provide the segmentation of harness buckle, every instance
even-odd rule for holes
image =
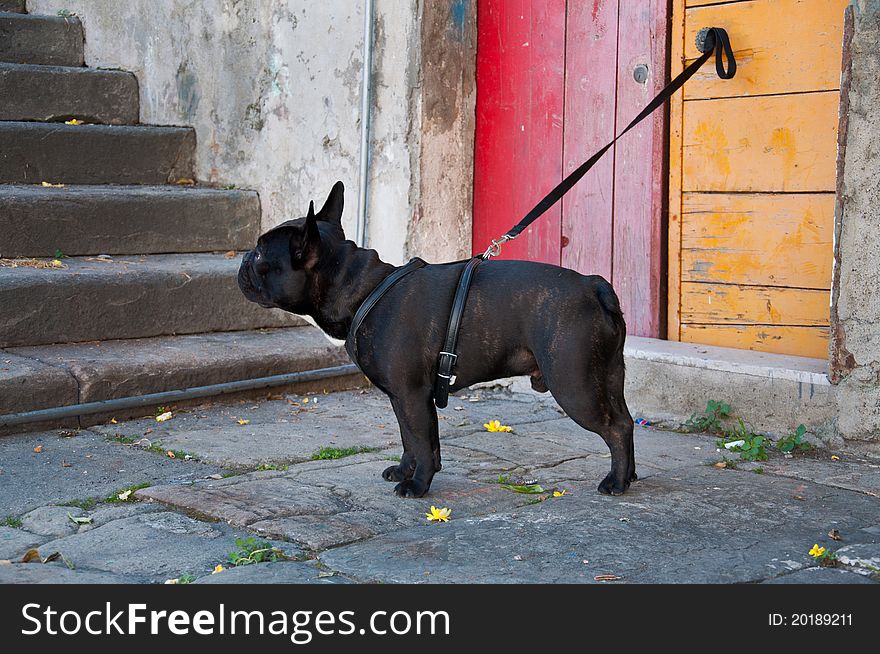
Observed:
[[[490,245],[480,258],[487,260],[492,257],[500,255],[501,251],[501,246],[506,242],[513,240],[516,237],[506,234],[496,240],[492,240]]]

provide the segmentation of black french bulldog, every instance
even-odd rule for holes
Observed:
[[[624,398],[624,320],[614,288],[601,276],[586,276],[557,266],[532,262],[495,260],[477,268],[462,321],[455,380],[450,393],[479,382],[517,375],[531,375],[531,386],[540,393],[549,390],[566,413],[581,426],[602,436],[612,454],[611,471],[597,487],[600,493],[619,495],[636,479],[633,443],[633,422]],[[453,297],[465,261],[427,265],[414,271],[389,290],[367,316],[356,335],[359,366],[369,380],[389,397],[399,424],[404,451],[399,464],[385,469],[383,479],[397,482],[394,492],[402,497],[421,497],[428,491],[434,474],[441,469],[438,421],[432,393]],[[244,296],[262,306],[310,316],[329,336],[346,339],[354,315],[364,300],[396,267],[381,261],[376,252],[346,240],[341,223],[344,187],[337,181],[317,215],[311,202],[306,217],[288,221],[260,236],[254,250],[245,254],[237,278]]]

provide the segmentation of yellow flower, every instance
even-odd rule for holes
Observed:
[[[814,544],[814,545],[808,553],[815,558],[819,558],[826,552],[826,548],[818,546],[818,544]]]
[[[564,490],[560,491],[554,491],[553,493],[553,497],[561,497],[567,494],[568,492],[567,490]]]
[[[428,520],[432,522],[448,522],[452,511],[448,508],[437,509],[436,507],[432,505],[430,513],[425,514]]]
[[[250,421],[247,419],[240,419],[236,422],[240,425],[245,425],[249,424]]]
[[[112,418],[110,422],[112,423],[110,424],[118,424],[117,420],[114,418]]]
[[[483,424],[487,431],[492,432],[511,432],[512,430],[511,426],[502,425],[498,419]]]
[[[59,260],[55,259],[50,262],[50,266],[57,268],[62,268],[63,267],[63,263]]]
[[[163,422],[168,420],[172,418],[172,412],[168,411],[166,411],[156,417],[156,421],[159,422]]]
[[[74,118],[65,122],[65,124],[70,125],[74,125],[74,126],[83,124],[83,121]]]
[[[840,457],[836,455],[832,455],[831,458],[831,459],[836,461],[840,460]]]
[[[226,569],[220,564],[218,564],[214,569],[211,574],[216,574],[224,571]]]
[[[308,404],[310,400],[309,399],[308,397],[307,397],[303,399],[302,403],[304,404]]]

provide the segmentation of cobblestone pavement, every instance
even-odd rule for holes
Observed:
[[[611,464],[604,441],[571,422],[548,395],[494,389],[468,390],[440,413],[443,463],[427,498],[397,499],[379,473],[401,454],[396,422],[386,398],[375,389],[210,405],[172,412],[172,419],[158,423],[153,416],[76,431],[60,430],[4,436],[0,443],[0,583],[161,583],[171,579],[201,583],[493,582],[498,583],[872,583],[880,579],[880,462],[825,450],[786,457],[773,451],[768,461],[720,468],[713,465],[723,458],[714,437],[637,426],[636,451],[639,479],[624,497],[601,496],[595,489]],[[233,566],[228,555],[260,549],[275,562]],[[822,567],[807,553],[815,543],[837,553],[837,567]],[[432,523],[424,517],[431,506],[451,508],[450,522]],[[513,427],[510,433],[488,433],[482,425],[493,418]],[[527,482],[544,489],[530,495],[510,489]],[[31,548],[40,554],[28,563],[19,563]]]

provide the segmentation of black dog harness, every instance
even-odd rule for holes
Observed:
[[[378,302],[397,282],[410,273],[428,264],[419,258],[413,258],[407,264],[393,272],[380,283],[365,299],[355,314],[345,342],[346,349],[351,359],[359,368],[357,345],[357,333],[362,323],[368,314]]]
[[[446,408],[448,401],[449,387],[455,383],[454,370],[457,362],[456,345],[469,290],[479,264],[499,254],[503,243],[514,239],[527,227],[556,203],[578,181],[584,176],[614,143],[665,102],[714,55],[717,75],[722,79],[732,79],[736,72],[736,63],[728,35],[723,28],[703,28],[696,37],[696,46],[702,54],[664,88],[629,124],[623,131],[566,177],[555,187],[513,227],[499,239],[495,240],[483,254],[474,257],[468,261],[461,273],[454,297],[443,347],[439,354],[438,369],[434,387],[434,400],[437,408]],[[412,271],[425,266],[425,262],[419,259],[412,259],[409,263],[388,276],[364,301],[355,315],[346,342],[346,348],[353,361],[358,364],[356,343],[357,331],[366,316],[384,294],[395,284]],[[725,69],[724,58],[728,62]]]

